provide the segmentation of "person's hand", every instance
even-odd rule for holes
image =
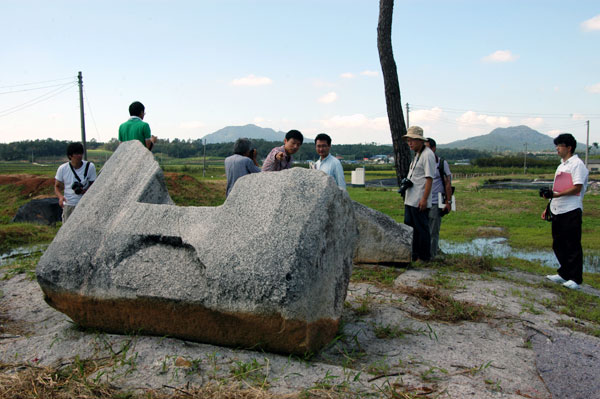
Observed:
[[[283,152],[278,152],[280,153],[277,153],[275,157],[278,161],[282,161],[284,159],[285,155]]]
[[[444,208],[447,213],[449,213],[451,210],[451,206],[450,202],[446,202],[445,208]]]
[[[427,209],[427,200],[426,198],[423,198],[419,201],[418,205],[418,209],[422,212],[426,211]]]
[[[64,208],[64,204],[65,200],[64,196],[59,196],[59,206],[62,208]]]
[[[541,219],[544,220],[546,219],[546,212],[547,208],[545,208],[542,213],[541,215]]]

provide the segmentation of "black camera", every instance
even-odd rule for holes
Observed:
[[[548,187],[542,187],[539,190],[539,196],[547,199],[552,199],[553,197],[553,190]]]
[[[76,181],[72,184],[71,188],[74,192],[75,194],[79,195],[83,194],[84,187],[80,182]]]
[[[402,195],[404,198],[407,189],[413,186],[413,182],[409,179],[407,178],[403,178],[400,182],[398,193]]]

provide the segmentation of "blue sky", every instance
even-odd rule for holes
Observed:
[[[391,143],[386,111],[383,82],[376,43],[378,0],[338,0],[102,1],[0,1],[0,23],[5,36],[0,51],[0,142],[41,139],[80,140],[79,103],[76,74],[83,71],[87,136],[102,142],[116,137],[119,124],[128,118],[128,105],[135,100],[143,101],[153,133],[160,138],[196,139],[228,125],[255,124],[280,130],[299,129],[309,138],[326,131],[336,143]],[[396,0],[392,38],[403,103],[410,103],[409,124],[423,126],[425,134],[445,143],[490,132],[494,128],[524,124],[552,136],[566,131],[585,142],[586,120],[590,120],[590,143],[600,141],[600,1],[462,0],[432,1]]]

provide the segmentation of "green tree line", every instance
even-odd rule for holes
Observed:
[[[66,147],[70,142],[55,140],[49,138],[44,140],[26,141],[19,141],[6,144],[0,143],[0,160],[6,161],[27,160],[50,157],[66,157]],[[488,152],[469,149],[438,149],[437,154],[449,161],[463,160],[468,159],[472,164],[482,167],[518,167],[523,165],[523,156],[515,156],[497,157]],[[172,158],[179,158],[202,157],[204,153],[204,145],[202,140],[159,139],[153,150],[154,154],[163,154]],[[336,156],[340,156],[345,160],[358,161],[378,155],[392,156],[393,152],[392,145],[380,145],[372,144],[341,144],[332,146],[331,153]],[[206,156],[225,158],[233,153],[233,143],[206,144]],[[294,158],[299,161],[317,160],[318,156],[312,142],[305,142]],[[253,143],[257,149],[260,159],[264,159],[272,149],[284,143],[254,139]],[[114,151],[120,143],[114,138],[107,142],[97,142],[93,139],[87,143],[87,149],[99,149]],[[556,165],[556,159],[550,158],[541,158],[529,154],[527,161],[528,167]]]
[[[517,167],[523,167],[525,162],[524,156],[504,156],[502,157],[481,157],[473,160],[471,164],[481,167],[500,167],[504,168]],[[558,157],[539,157],[531,155],[528,155],[526,161],[527,167],[555,167],[558,163]]]

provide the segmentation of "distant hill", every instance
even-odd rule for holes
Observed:
[[[449,148],[472,149],[483,151],[500,152],[522,152],[527,144],[527,151],[542,151],[554,149],[553,138],[528,127],[528,126],[521,125],[512,127],[502,128],[497,128],[485,135],[478,136],[456,141],[446,144],[440,144],[437,148]]]
[[[283,141],[286,132],[276,131],[270,128],[264,128],[251,124],[243,126],[228,126],[214,132],[203,137],[202,139],[206,139],[208,144],[233,142],[239,138],[245,137],[251,139],[262,139],[266,141]]]

